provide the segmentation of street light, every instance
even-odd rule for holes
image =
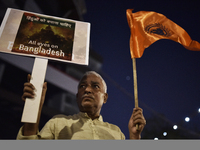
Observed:
[[[167,132],[163,132],[163,136],[166,136],[167,134]]]
[[[175,130],[179,127],[176,125],[174,125],[173,128]]]
[[[190,120],[189,116],[188,118],[187,116],[185,119],[186,122],[189,122]]]

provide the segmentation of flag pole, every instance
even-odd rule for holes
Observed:
[[[135,107],[136,109],[138,106],[138,94],[137,79],[136,64],[136,60],[133,56],[132,60],[133,66],[133,73],[134,87],[134,93]],[[136,126],[137,131],[139,128],[137,123]]]
[[[136,65],[136,59],[134,58],[132,58],[133,66],[133,72],[134,86],[134,95],[135,103],[135,107],[138,107],[138,93],[137,82],[137,78]]]

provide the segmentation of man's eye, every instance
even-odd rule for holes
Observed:
[[[85,85],[80,85],[79,88],[85,88]]]
[[[99,85],[94,85],[95,88],[98,89],[100,88]]]

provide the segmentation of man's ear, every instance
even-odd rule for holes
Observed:
[[[106,93],[104,93],[104,105],[106,103],[108,98],[108,94]]]

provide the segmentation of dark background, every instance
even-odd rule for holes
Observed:
[[[102,114],[105,121],[118,125],[128,139],[128,122],[134,106],[133,91],[133,83],[132,62],[129,47],[130,30],[126,18],[126,9],[134,8],[133,12],[142,11],[154,11],[162,14],[179,25],[186,30],[193,40],[200,41],[199,32],[200,34],[200,11],[199,6],[200,2],[197,0],[169,0],[165,1],[159,0],[123,0],[103,1],[85,0],[87,11],[83,16],[82,20],[91,23],[91,28],[90,45],[91,49],[102,57],[102,68],[98,71],[104,78],[107,83],[109,96],[108,101],[103,107]],[[188,50],[178,43],[170,40],[159,40],[146,49],[142,57],[136,59],[138,83],[139,105],[143,109],[147,124],[142,134],[142,139],[153,139],[156,137],[160,139],[200,139],[200,115],[198,112],[200,105],[199,96],[200,98],[200,52],[196,52]],[[1,110],[1,122],[2,132],[1,139],[13,139],[17,133],[19,128],[22,124],[20,121],[23,103],[20,102],[17,113],[9,106],[14,104],[6,102],[1,102],[5,105],[0,104]],[[27,72],[23,72],[21,76],[16,79],[9,71],[4,73],[1,84],[2,87],[8,86],[12,87],[14,82],[20,85],[19,89],[13,88],[12,90],[19,93],[19,96],[22,92],[23,84],[26,80]],[[59,16],[59,14],[49,10],[47,6],[44,14]],[[41,126],[52,116],[48,116],[42,115]],[[18,69],[12,66],[8,67],[18,73]],[[185,117],[190,117],[190,122],[185,122]],[[178,129],[174,131],[173,126],[178,124]],[[167,132],[167,136],[163,136],[163,132]],[[57,65],[63,65],[63,63],[57,63]],[[54,91],[59,90],[54,88]]]
[[[200,16],[199,1],[195,0],[187,1],[170,0],[166,1],[154,0],[149,1],[145,0],[129,0],[104,1],[98,2],[90,0],[86,1],[87,7],[87,13],[84,20],[92,23],[91,34],[91,42],[96,51],[103,56],[104,61],[102,70],[112,78],[120,87],[113,86],[112,82],[108,80],[108,89],[109,99],[102,112],[105,119],[119,125],[123,131],[127,134],[127,123],[133,107],[134,107],[134,100],[127,94],[133,94],[132,65],[132,61],[130,57],[129,46],[130,29],[129,29],[126,18],[126,9],[133,8],[135,12],[143,10],[148,11],[154,11],[163,14],[186,30],[193,40],[200,41],[199,32]],[[145,50],[143,56],[137,59],[136,58],[138,82],[139,104],[144,110],[144,114],[147,119],[147,129],[152,134],[147,136],[153,138],[155,132],[161,130],[159,135],[157,137],[162,138],[162,131],[170,132],[174,132],[172,128],[173,124],[178,124],[184,129],[179,132],[186,134],[184,138],[199,138],[199,126],[200,120],[198,112],[200,105],[199,96],[200,98],[200,82],[199,77],[200,73],[199,69],[200,65],[200,52],[194,52],[186,49],[178,43],[168,40],[160,40],[151,45],[150,47]],[[191,117],[189,122],[185,122],[184,120],[186,116]],[[168,137],[175,138],[174,133],[168,133]],[[160,120],[148,121],[149,116],[152,120],[158,118]],[[125,92],[120,92],[122,87]]]

